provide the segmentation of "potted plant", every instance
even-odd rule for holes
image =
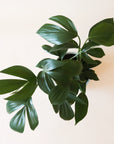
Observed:
[[[43,45],[42,48],[46,51],[53,55],[55,55],[58,57],[56,59],[46,58],[40,61],[36,66],[41,69],[41,70],[36,77],[33,72],[27,68],[23,66],[18,65],[10,67],[0,71],[1,73],[19,77],[15,79],[4,79],[0,80],[0,95],[10,93],[10,97],[4,99],[8,101],[6,107],[8,113],[11,113],[18,109],[18,111],[13,117],[10,122],[10,127],[14,130],[21,133],[24,131],[25,123],[25,112],[27,115],[30,127],[33,131],[37,127],[38,123],[38,118],[37,113],[33,105],[32,100],[32,96],[36,88],[38,87],[48,95],[51,104],[56,114],[58,112],[60,117],[65,120],[70,120],[75,117],[75,124],[82,120],[86,115],[88,110],[88,99],[86,95],[86,88],[88,80],[99,80],[97,75],[92,68],[98,66],[102,61],[92,59],[93,57],[102,58],[105,54],[101,46],[106,46],[108,47],[114,45],[114,23],[113,18],[108,18],[101,21],[96,24],[91,28],[89,32],[88,37],[83,45],[81,45],[81,39],[73,23],[70,19],[66,17],[61,15],[56,15],[49,19],[57,23],[62,26],[58,26],[54,24],[44,24],[36,33],[52,44],[50,45]],[[68,50],[70,49],[74,49],[76,53],[69,53]]]

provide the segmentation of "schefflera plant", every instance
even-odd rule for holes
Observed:
[[[89,32],[88,37],[83,45],[81,47],[81,39],[73,23],[70,19],[66,17],[61,15],[57,15],[49,18],[60,25],[50,24],[48,23],[43,25],[36,33],[52,44],[50,45],[43,45],[42,48],[49,53],[58,57],[56,59],[46,58],[40,61],[35,67],[42,69],[37,76],[30,70],[23,66],[18,65],[7,68],[1,71],[1,73],[19,77],[18,79],[4,79],[0,80],[0,94],[10,93],[10,96],[4,99],[8,100],[6,107],[7,107],[7,112],[11,113],[17,110],[19,111],[13,116],[10,122],[10,127],[14,130],[21,133],[24,131],[25,123],[25,114],[27,114],[28,119],[30,127],[33,131],[37,127],[38,123],[39,123],[37,113],[32,102],[32,96],[36,88],[38,87],[47,94],[51,103],[55,113],[59,113],[60,117],[65,120],[70,120],[75,118],[75,124],[82,120],[86,115],[88,110],[88,99],[86,95],[86,88],[88,80],[99,80],[97,75],[92,68],[98,66],[102,61],[92,59],[94,58],[92,57],[101,58],[105,55],[103,50],[100,46],[106,46],[108,47],[114,45],[114,23],[113,18],[108,18],[101,21],[96,24],[91,28]],[[76,52],[72,54],[68,54],[68,49],[76,49]]]

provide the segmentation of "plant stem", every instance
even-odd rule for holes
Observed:
[[[79,62],[81,59],[81,40],[79,34],[78,36],[79,41],[79,45],[78,56],[79,54],[78,58]]]
[[[79,35],[77,36],[79,40],[79,50],[81,46],[81,40]]]
[[[78,34],[79,44],[79,49],[77,54],[70,58],[71,59],[75,58],[76,56],[78,60],[79,61],[81,61],[81,55],[83,46],[86,44],[89,38],[87,38],[82,47],[81,49],[81,40]],[[77,56],[78,56],[79,57],[77,57]]]
[[[82,51],[78,52],[77,54],[70,58],[71,59],[72,59],[80,55],[81,55]]]
[[[89,39],[90,38],[87,38],[82,47],[83,49],[83,47],[87,42]]]
[[[79,40],[79,46],[78,53],[69,59],[75,59],[73,58],[77,57],[77,60],[80,61],[81,59],[81,40],[79,35],[77,36]]]

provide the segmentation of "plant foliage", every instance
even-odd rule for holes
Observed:
[[[44,50],[53,55],[57,56],[57,59],[46,58],[40,61],[36,66],[41,69],[41,70],[36,77],[33,72],[27,68],[20,66],[13,66],[0,71],[2,73],[18,77],[18,79],[4,79],[0,80],[0,95],[8,93],[11,94],[4,100],[8,100],[6,107],[9,114],[17,111],[13,117],[10,122],[10,127],[14,130],[21,133],[24,131],[26,113],[27,115],[28,121],[31,129],[34,130],[37,126],[39,122],[38,119],[37,113],[32,102],[32,96],[37,86],[45,93],[48,95],[51,104],[56,114],[59,113],[59,115],[62,119],[67,120],[75,119],[75,124],[82,120],[86,115],[88,111],[88,98],[86,94],[86,87],[89,80],[95,80],[95,81],[99,80],[98,76],[92,68],[93,68],[101,64],[101,61],[93,58],[102,58],[105,54],[101,46],[110,46],[114,45],[114,23],[113,18],[108,18],[101,21],[96,24],[90,28],[87,39],[81,47],[81,39],[75,26],[72,21],[68,18],[62,15],[58,15],[50,18],[50,20],[60,25],[52,24],[48,23],[43,25],[37,32],[41,37],[50,42],[50,46],[46,44],[42,46]],[[77,50],[72,54],[67,52],[71,49]],[[73,105],[76,107],[73,109]],[[77,40],[74,39],[77,38]]]

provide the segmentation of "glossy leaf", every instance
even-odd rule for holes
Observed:
[[[39,35],[48,41],[53,44],[59,45],[67,42],[71,40],[77,36],[64,29],[58,26],[51,24],[44,24],[37,32]]]
[[[50,50],[53,48],[49,45],[43,45],[42,48],[48,52],[51,53]],[[54,54],[53,52],[52,54]],[[56,56],[56,53],[55,54]]]
[[[60,24],[61,25],[70,32],[74,34],[76,37],[77,35],[77,31],[73,23],[70,19],[66,17],[61,15],[56,15],[58,16],[54,16],[49,19],[52,20]]]
[[[72,40],[68,42],[60,45],[54,45],[54,47],[49,51],[52,52],[57,52],[61,50],[67,50],[71,48],[79,48],[78,44],[73,40]]]
[[[57,69],[52,71],[47,72],[48,75],[53,79],[55,79],[53,80],[57,83],[60,83],[64,85],[66,83],[67,86],[68,80],[69,79],[68,76],[67,77],[66,72],[63,70],[64,69],[60,67],[60,68]]]
[[[39,62],[36,67],[38,67],[44,69],[45,73],[47,71],[53,70],[59,67],[61,67],[65,64],[62,62],[57,60],[46,58],[48,59],[44,59]]]
[[[10,127],[14,130],[18,132],[23,133],[25,125],[25,108],[22,108],[21,110],[17,112],[13,118],[11,119],[10,123]]]
[[[106,46],[110,46],[114,45],[114,23],[113,18],[109,19],[106,19],[96,24],[90,29],[89,34],[89,39],[99,44]]]
[[[60,71],[63,65],[65,65],[66,62],[61,61],[57,60],[49,59],[45,59],[41,61],[40,61],[37,66],[38,67],[43,68],[44,72],[45,72],[50,76],[53,78],[58,79],[58,78],[61,79],[61,78],[66,79],[63,77],[63,73],[60,72],[62,71]],[[56,70],[59,69],[59,71],[54,71],[56,68]]]
[[[48,94],[50,91],[54,86],[54,84],[50,76],[46,73],[42,71],[40,72],[39,72],[38,76],[37,80],[38,78],[38,84],[41,89],[46,93]]]
[[[6,107],[7,111],[9,114],[20,108],[25,105],[25,101],[8,101]]]
[[[102,22],[109,23],[113,25],[114,25],[114,19],[112,18],[108,18],[101,21]]]
[[[76,101],[75,106],[75,122],[76,124],[80,121],[86,116],[88,109],[88,101],[87,97],[84,93],[80,93],[82,94],[79,94],[78,98],[82,101],[83,101],[83,103],[78,101]]]
[[[6,97],[6,100],[15,101],[21,101],[26,100],[31,97],[37,86],[36,81],[36,77],[32,71],[25,67],[21,66],[14,66],[7,68],[1,71],[1,73],[3,73],[15,76],[26,79],[26,81],[22,80],[18,80],[19,81],[17,82],[17,80],[12,80],[13,81],[9,80],[5,81],[4,85],[5,84],[7,83],[8,87],[7,85],[6,91],[9,92],[14,91],[7,99]],[[21,83],[19,84],[18,85],[19,85],[17,89],[17,86],[16,86],[17,84],[18,83]],[[14,89],[16,87],[16,91],[15,92]],[[12,85],[11,83],[12,81]],[[9,86],[8,84],[9,82]]]
[[[48,52],[52,54],[58,55],[58,53],[56,52],[61,51],[68,50],[70,48],[79,48],[78,44],[76,44],[78,43],[73,40],[72,40],[68,42],[63,44],[57,45],[55,45],[52,47],[48,45],[43,45],[42,48]]]
[[[70,76],[70,77],[74,75],[78,75],[81,71],[82,70],[82,66],[81,62],[76,61],[72,60],[67,61],[66,59],[66,61],[62,61],[50,59],[45,59],[41,61],[40,61],[37,66],[38,67],[43,68],[45,72],[51,76],[55,79],[59,79],[69,76]],[[73,68],[73,72],[72,70]],[[64,74],[64,77],[63,76]]]
[[[84,52],[82,52],[81,56],[82,54],[82,59],[88,64],[96,65],[97,64],[95,60],[94,60],[90,57]]]
[[[68,97],[69,89],[66,87],[61,86],[63,85],[58,85],[56,86],[50,91],[49,96],[50,102],[54,105],[59,105],[63,103],[66,99]]]
[[[92,56],[99,58],[101,58],[105,55],[104,51],[100,48],[92,48],[88,50],[87,49],[87,53]]]
[[[27,115],[29,123],[31,129],[34,130],[37,126],[39,122],[38,119],[37,113],[32,103],[32,100],[30,100],[32,99],[28,100],[26,105],[27,111]]]
[[[67,80],[75,75],[79,75],[82,69],[82,65],[81,62],[76,61],[72,60],[66,61],[68,60],[62,61],[50,59],[45,59],[41,61],[40,61],[37,66],[38,67],[43,68],[44,71],[49,75],[56,81],[61,82],[66,82]]]
[[[63,60],[63,58],[67,51],[67,49],[63,49],[63,48],[55,51],[52,50],[54,49],[55,50],[55,48],[48,45],[43,45],[42,48],[48,52],[48,53],[59,56],[61,60],[62,58]],[[58,44],[58,46],[59,46],[59,45]]]
[[[100,45],[90,40],[88,42],[83,45],[82,50],[87,50],[91,48],[92,47],[94,47]]]
[[[82,63],[78,61],[70,60],[66,61],[68,60],[64,61],[65,63],[63,67],[63,71],[65,72],[65,75],[70,76],[72,76],[79,75],[82,70]],[[61,69],[62,71],[62,68]]]
[[[60,104],[60,109],[59,114],[62,119],[66,120],[70,120],[74,117],[74,113],[70,105],[66,100],[61,106]]]
[[[36,77],[32,71],[25,67],[17,65],[18,66],[13,66],[5,69],[0,72],[6,74],[7,74],[15,76],[22,78],[23,78],[29,81],[34,81],[32,80],[37,78]]]
[[[8,101],[7,104],[7,112],[10,113],[11,113],[17,110],[18,109],[22,108],[23,109],[19,110],[11,120],[10,123],[11,128],[16,131],[21,132],[25,131],[24,130],[25,120],[25,111],[26,109],[27,113],[29,124],[32,130],[33,130],[37,127],[38,123],[38,118],[37,113],[32,103],[32,99],[30,99],[32,98],[28,99],[25,101]]]
[[[76,75],[79,75],[80,74],[82,70],[82,66],[81,62],[72,60],[70,60],[66,61],[68,60],[64,61],[64,65],[63,66],[52,71],[47,72],[54,80],[60,82],[64,81],[67,82],[67,80],[71,78]]]
[[[16,80],[18,79],[7,79],[3,80],[0,80],[0,94],[5,94],[13,91],[17,89],[18,89],[24,85],[27,81],[23,80],[18,80],[20,79]]]
[[[35,90],[37,86],[36,83],[36,81],[34,82],[29,83],[29,82],[24,85],[22,89],[14,93],[10,96],[6,98],[6,100],[15,101],[19,101],[26,100],[31,97]]]

